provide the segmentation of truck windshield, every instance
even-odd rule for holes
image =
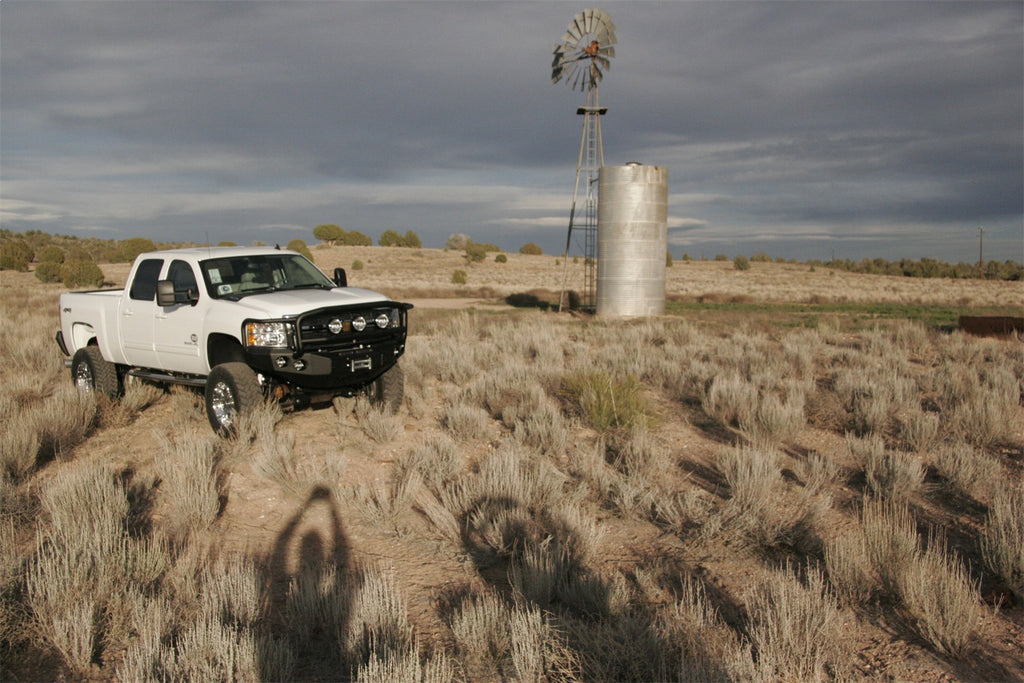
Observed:
[[[216,258],[201,262],[201,268],[207,291],[212,298],[223,298],[236,299],[252,294],[306,288],[331,288],[336,286],[308,260],[300,255],[284,254],[266,254]]]

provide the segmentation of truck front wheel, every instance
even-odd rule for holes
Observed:
[[[205,403],[209,421],[213,429],[221,436],[230,436],[236,432],[239,418],[250,413],[263,402],[263,393],[256,374],[247,364],[238,362],[221,363],[214,367],[207,378],[205,389]]]
[[[77,350],[72,358],[71,371],[72,378],[77,388],[84,393],[96,393],[111,398],[116,398],[121,392],[121,387],[115,365],[105,360],[97,346],[87,346]]]
[[[376,379],[367,387],[366,394],[370,401],[377,405],[389,408],[392,413],[397,413],[402,405],[404,394],[404,374],[400,365],[396,364]]]

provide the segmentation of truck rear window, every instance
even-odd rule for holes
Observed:
[[[134,300],[140,300],[151,301],[155,299],[157,281],[163,264],[163,259],[145,259],[138,265],[129,293],[130,298]]]

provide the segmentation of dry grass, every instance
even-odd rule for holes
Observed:
[[[807,571],[804,583],[789,570],[776,572],[753,588],[748,599],[748,610],[750,614],[750,637],[757,654],[758,674],[766,680],[824,680],[843,679],[848,675],[850,650],[844,629],[843,618],[819,570],[812,568]]]
[[[1005,581],[1008,587],[1015,592],[1018,597],[1024,597],[1024,484],[998,486],[989,512],[981,541],[984,558],[991,569]]]
[[[395,416],[346,400],[330,411],[259,411],[235,440],[210,439],[196,392],[130,383],[121,403],[95,405],[76,396],[52,342],[58,289],[2,272],[0,306],[0,328],[13,343],[0,351],[0,420],[0,594],[0,678],[487,680],[732,680],[884,677],[1021,678],[1024,651],[1006,637],[1020,620],[1020,606],[985,607],[978,595],[979,581],[1022,593],[1020,454],[1024,441],[1020,399],[1024,381],[1024,352],[1018,343],[977,339],[884,320],[866,331],[841,312],[814,319],[794,313],[791,328],[743,312],[695,310],[690,319],[597,320],[533,311],[455,311],[416,305],[406,358],[406,404]],[[669,271],[670,295],[688,299],[924,301],[1007,304],[1012,283],[917,282],[758,263],[740,274],[728,264],[678,262]],[[544,281],[554,258],[509,255],[508,263],[466,265],[455,252],[317,249],[321,267],[341,253],[365,262],[354,281],[397,297],[506,294]],[[336,563],[288,555],[317,523],[335,527]],[[301,502],[322,487],[331,503],[315,510]],[[465,268],[470,284],[457,289],[446,281],[455,268]],[[561,287],[559,267],[548,290]]]

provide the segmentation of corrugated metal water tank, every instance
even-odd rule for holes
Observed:
[[[666,168],[632,163],[622,166],[604,166],[599,171],[598,219],[597,314],[609,316],[645,316],[662,314],[665,308],[668,190],[668,172]]]

